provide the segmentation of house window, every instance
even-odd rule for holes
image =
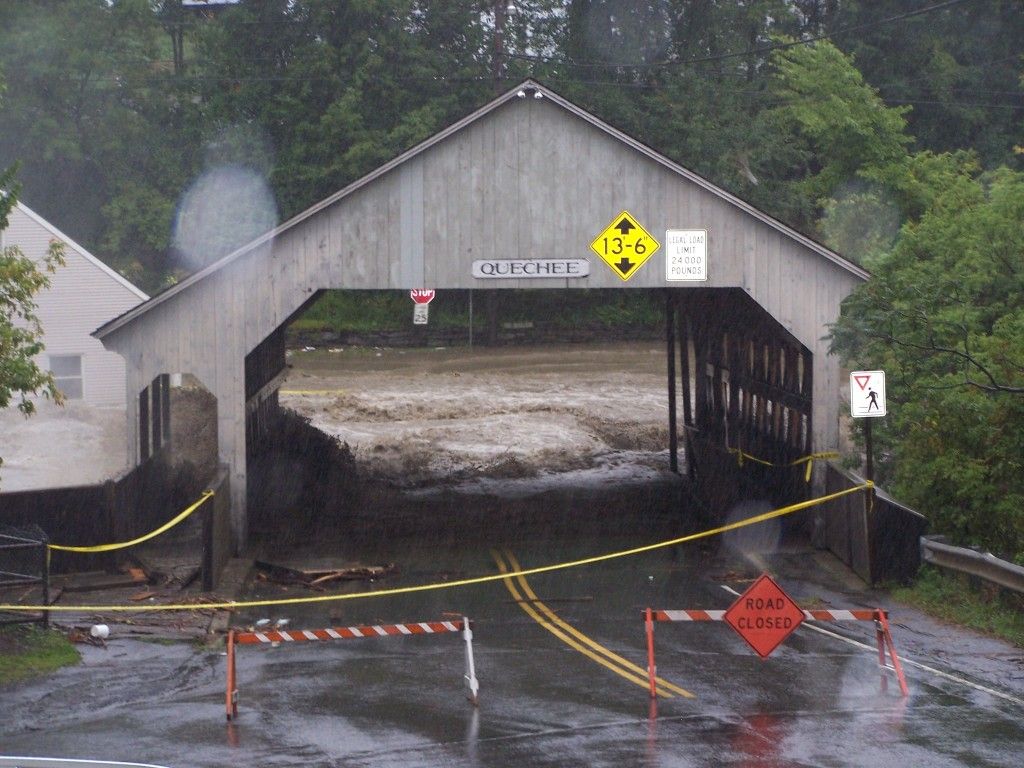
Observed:
[[[83,395],[82,362],[82,355],[50,355],[50,370],[53,375],[58,390],[62,392],[67,399],[82,399]]]

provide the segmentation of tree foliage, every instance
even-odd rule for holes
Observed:
[[[791,212],[794,217],[806,217],[805,228],[821,217],[822,207],[842,193],[856,188],[857,182],[878,169],[888,167],[902,158],[911,139],[906,133],[906,107],[887,108],[875,89],[866,83],[851,58],[826,40],[811,44],[780,48],[773,56],[774,68],[772,90],[781,103],[767,110],[762,118],[766,128],[796,142],[796,149],[790,151],[800,164],[788,170],[789,179],[803,203],[804,210]]]
[[[941,153],[971,147],[988,168],[1015,161],[1012,155],[1013,136],[1020,136],[1021,116],[1020,104],[1021,42],[1024,38],[1024,14],[1018,0],[989,0],[983,4],[966,2],[946,4],[932,12],[907,16],[911,12],[932,3],[911,5],[903,0],[873,0],[869,2],[840,1],[828,3],[834,7],[825,24],[827,31],[852,30],[835,38],[844,50],[853,55],[866,80],[878,88],[891,106],[905,104],[914,108],[907,115],[910,132],[916,139],[915,150],[929,149]],[[897,18],[893,23],[878,23],[887,18]]]
[[[889,457],[883,467],[899,497],[932,515],[937,529],[958,534],[958,538],[1011,554],[1024,553],[1024,174],[1006,168],[982,175],[948,154],[923,158],[931,168],[946,166],[921,218],[906,222],[893,249],[873,262],[874,278],[848,298],[833,336],[835,348],[858,367],[886,369],[889,396],[893,404],[883,445]]]
[[[60,221],[63,229],[98,251],[118,254],[114,264],[136,280],[161,270],[168,243],[169,215],[182,179],[179,169],[183,122],[176,119],[175,93],[165,91],[159,72],[158,26],[148,0],[120,0],[114,4],[96,0],[70,0],[60,3],[29,2],[0,4],[0,63],[7,76],[8,92],[0,119],[0,165],[16,162],[33,207]]]

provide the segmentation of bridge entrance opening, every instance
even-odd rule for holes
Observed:
[[[248,499],[253,530],[275,536],[346,522],[354,507],[438,509],[545,510],[574,504],[590,511],[617,508],[628,517],[657,509],[711,522],[742,498],[761,498],[780,503],[802,497],[809,486],[795,482],[791,464],[810,441],[810,354],[741,292],[677,290],[593,291],[551,290],[475,291],[438,291],[426,325],[415,325],[408,291],[333,291],[320,293],[284,328],[278,329],[246,359]]]

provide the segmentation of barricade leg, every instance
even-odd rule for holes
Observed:
[[[475,666],[472,643],[473,635],[469,619],[463,616],[463,635],[466,645],[465,649],[466,661],[466,667],[465,678],[468,690],[468,698],[474,706],[478,706],[478,700],[479,684],[475,672]]]
[[[875,616],[876,638],[878,653],[878,661],[880,668],[880,684],[881,692],[884,693],[888,691],[888,679],[886,669],[886,662],[883,626],[881,621],[882,611],[876,610]]]
[[[229,630],[227,640],[227,662],[226,705],[226,717],[229,722],[237,716],[237,711],[238,693],[236,685],[235,644],[234,630]]]
[[[901,664],[896,653],[886,614],[882,611],[879,611],[879,621],[883,630],[883,638],[888,649],[894,671],[900,686],[901,693],[904,698],[909,697],[909,691]]]
[[[656,699],[656,670],[654,650],[654,633],[653,626],[652,609],[648,607],[645,614],[645,626],[647,638],[648,662],[648,674],[650,695],[652,699]]]

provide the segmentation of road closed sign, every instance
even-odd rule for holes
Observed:
[[[803,610],[766,574],[762,574],[735,602],[725,613],[723,618],[751,647],[762,658],[767,658],[804,620]]]
[[[884,371],[853,371],[850,376],[850,396],[851,414],[853,418],[882,417],[886,415],[885,377]]]

